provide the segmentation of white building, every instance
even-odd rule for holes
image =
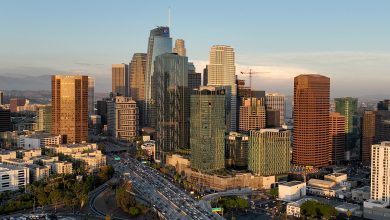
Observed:
[[[120,96],[116,96],[114,100],[107,103],[107,109],[108,113],[107,118],[107,125],[108,133],[120,140],[127,141],[131,141],[138,135],[139,121],[139,110],[137,106],[136,101],[129,97]]]
[[[13,191],[18,190],[21,188],[25,188],[28,183],[29,185],[29,169],[26,167],[14,166],[10,165],[0,164],[0,192],[3,192],[8,190]]]
[[[57,135],[52,135],[48,133],[35,133],[37,134],[19,136],[18,147],[26,149],[35,149],[40,148],[51,145],[56,145],[60,144],[61,140],[61,135],[55,136]]]
[[[35,181],[37,181],[48,178],[50,175],[51,167],[48,165],[41,166],[36,164],[31,164],[26,166],[29,170],[30,175],[30,179],[31,183]]]
[[[224,86],[226,90],[226,96],[229,101],[230,98],[230,105],[227,109],[231,116],[227,121],[228,125],[229,131],[235,131],[237,123],[237,92],[236,79],[235,56],[234,50],[231,46],[221,45],[215,45],[211,47],[209,55],[208,74],[208,82],[207,86]]]
[[[282,126],[285,122],[285,97],[283,94],[275,93],[267,93],[266,96],[266,105],[267,109],[274,109],[279,111],[280,113],[280,126]]]
[[[301,214],[300,213],[300,209],[301,205],[307,201],[317,201],[317,200],[310,198],[303,198],[297,201],[288,203],[286,208],[286,212],[288,216],[293,216],[295,217],[300,218]]]
[[[373,200],[386,202],[388,205],[390,201],[390,177],[389,179],[390,173],[390,141],[385,141],[380,144],[372,145],[371,152],[371,199]]]
[[[347,174],[343,173],[331,173],[333,174],[329,174],[324,176],[324,180],[335,182],[335,183],[340,184],[347,181]]]
[[[306,195],[306,184],[305,182],[295,181],[290,181],[292,182],[280,183],[278,188],[279,196],[280,199],[286,201],[292,201],[297,200],[301,198]]]

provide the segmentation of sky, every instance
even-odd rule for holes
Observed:
[[[63,1],[41,0],[0,0],[0,76],[22,77],[58,74],[86,74],[96,77],[96,92],[106,92],[110,91],[111,73],[111,63],[129,63],[133,53],[146,52],[149,32],[154,27],[168,24],[168,8],[171,8],[171,36],[174,40],[180,38],[185,40],[189,60],[194,62],[199,73],[208,62],[209,47],[218,44],[231,45],[235,50],[237,75],[242,71],[262,71],[267,73],[255,75],[252,80],[252,88],[292,95],[293,77],[305,73],[318,73],[331,78],[331,96],[343,96],[386,95],[390,93],[390,11],[390,0],[378,0],[326,0],[274,0],[270,1],[256,0],[229,1],[225,0],[200,0],[194,1],[172,0],[111,0],[71,0]]]

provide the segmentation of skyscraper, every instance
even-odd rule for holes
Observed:
[[[154,68],[154,72],[152,80],[152,100],[154,100],[153,107],[155,110],[155,116],[157,136],[156,149],[156,158],[163,161],[165,160],[165,155],[180,149],[189,149],[189,122],[190,112],[188,82],[188,58],[184,56],[180,56],[173,53],[166,53],[155,58]]]
[[[80,143],[84,141],[88,141],[88,76],[55,75],[52,78],[52,135],[61,135],[63,143],[74,143],[72,142]]]
[[[49,133],[52,131],[52,106],[50,105],[44,105],[46,106],[41,106],[38,108],[37,117],[37,124],[38,130],[43,131]]]
[[[95,81],[93,77],[88,77],[88,114],[90,115],[94,115],[95,113],[95,103],[94,105],[95,99],[94,101],[95,94],[94,96],[95,90]]]
[[[375,142],[376,126],[376,112],[374,111],[365,111],[363,115],[362,124],[362,132],[361,157],[363,164],[367,165],[371,164],[371,147],[376,141]]]
[[[129,76],[128,65],[126,64],[112,64],[112,93],[115,95],[125,96],[129,96]]]
[[[11,117],[10,110],[7,110],[0,108],[0,132],[11,131]]]
[[[345,118],[345,123],[346,145],[346,160],[355,159],[359,159],[360,151],[360,123],[360,118],[358,114],[358,98],[344,97],[342,98],[334,98],[335,104],[335,111],[346,117]]]
[[[3,105],[4,103],[4,94],[1,90],[0,92],[0,105]]]
[[[150,111],[154,111],[151,107],[151,103],[153,103],[152,96],[152,78],[154,71],[154,65],[155,57],[162,54],[167,53],[172,53],[172,39],[170,36],[169,27],[158,27],[151,30],[148,42],[147,61],[146,73],[145,80],[145,107],[143,117],[147,119],[146,124],[150,127],[154,122],[148,120],[154,118],[149,116],[149,114],[154,114]]]
[[[203,86],[207,86],[208,84],[208,65],[206,65],[206,66],[203,70]]]
[[[181,56],[186,56],[186,54],[185,41],[182,39],[177,39],[175,42],[175,47],[173,48],[173,52],[176,53]]]
[[[208,86],[206,87],[202,87],[198,90],[194,90],[191,96],[191,122],[190,124],[191,128],[190,132],[191,154],[191,167],[203,171],[210,171],[224,168],[225,128],[225,92],[223,89],[219,89],[215,87]]]
[[[389,204],[390,202],[390,190],[389,192],[390,184],[390,178],[389,174],[390,166],[390,141],[386,141],[379,144],[372,145],[371,154],[371,191],[370,195],[371,199],[378,201],[383,201]]]
[[[242,100],[239,112],[239,131],[242,132],[249,133],[250,130],[257,130],[262,129],[266,127],[266,112],[263,98],[242,98]]]
[[[117,96],[112,100],[107,102],[107,129],[109,134],[120,140],[125,141],[132,141],[137,136],[138,132],[138,109],[135,101],[131,97]]]
[[[147,54],[143,53],[135,53],[130,63],[130,95],[137,103],[137,105],[139,109],[139,122],[140,126],[143,126],[145,120],[143,116],[144,112],[145,104],[145,80],[147,65]]]
[[[285,96],[281,94],[275,93],[267,93],[266,96],[266,102],[265,100],[266,108],[268,109],[272,109],[279,110],[280,116],[280,125],[283,125],[285,120]]]
[[[226,112],[227,110],[227,121],[228,131],[235,131],[237,128],[237,91],[235,69],[235,57],[233,48],[229,46],[221,45],[216,45],[211,47],[210,52],[209,62],[208,69],[208,86],[224,86],[226,91],[227,99]]]
[[[330,93],[330,79],[324,76],[315,74],[310,74],[308,75],[300,75],[294,78],[294,105],[293,116],[294,120],[293,147],[293,163],[297,165],[321,167],[331,164],[331,152],[329,140],[329,109],[330,103],[329,99]]]
[[[108,115],[107,107],[107,103],[109,100],[109,98],[105,98],[107,99],[99,100],[97,102],[97,110],[96,114],[101,116],[101,124],[104,125],[102,126],[107,125],[107,113]]]
[[[336,112],[332,112],[331,114],[330,112],[330,124],[329,128],[330,134],[330,141],[332,152],[332,162],[333,164],[337,164],[345,159],[345,145],[346,141],[345,136],[346,135],[345,130],[345,116],[341,115],[341,114]]]
[[[202,78],[201,73],[196,73],[195,67],[193,63],[189,63],[188,74],[188,86],[190,90],[190,91],[201,86],[202,82],[201,83]]]
[[[276,129],[262,129],[258,131],[250,131],[249,141],[248,162],[248,169],[254,173],[255,175],[266,176],[286,174],[290,171],[290,155],[291,135],[290,131],[286,130]]]

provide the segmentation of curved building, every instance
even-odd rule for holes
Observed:
[[[331,161],[331,148],[329,136],[329,127],[330,87],[330,78],[316,74],[309,74],[307,75],[300,75],[294,78],[294,105],[293,116],[294,120],[293,143],[293,163],[297,165],[308,166],[323,167],[329,165]]]
[[[155,117],[150,117],[151,113],[152,115],[150,103],[153,102],[151,95],[152,79],[153,74],[154,70],[154,61],[156,56],[172,52],[172,39],[170,36],[169,27],[158,27],[151,30],[150,33],[148,44],[146,73],[145,78],[145,99],[146,101],[144,111],[145,111],[143,117],[146,119],[151,119]],[[156,123],[152,120],[147,120],[146,125],[154,127]]]

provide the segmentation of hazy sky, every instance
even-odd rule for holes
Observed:
[[[353,96],[390,93],[390,5],[390,1],[342,0],[316,0],[230,1],[224,0],[170,1],[124,0],[120,1],[80,0],[55,1],[49,0],[0,0],[0,75],[37,75],[54,74],[58,71],[65,73],[81,73],[96,76],[97,84],[97,91],[109,91],[111,75],[110,68],[112,63],[128,63],[135,52],[146,52],[149,30],[158,25],[166,25],[168,21],[168,8],[171,7],[171,37],[185,39],[189,59],[195,61],[198,72],[207,63],[209,48],[215,44],[224,44],[234,46],[236,54],[237,72],[251,69],[270,72],[253,78],[253,86],[257,89],[263,89],[291,94],[293,83],[293,77],[301,73],[319,73],[331,77],[332,96]]]

